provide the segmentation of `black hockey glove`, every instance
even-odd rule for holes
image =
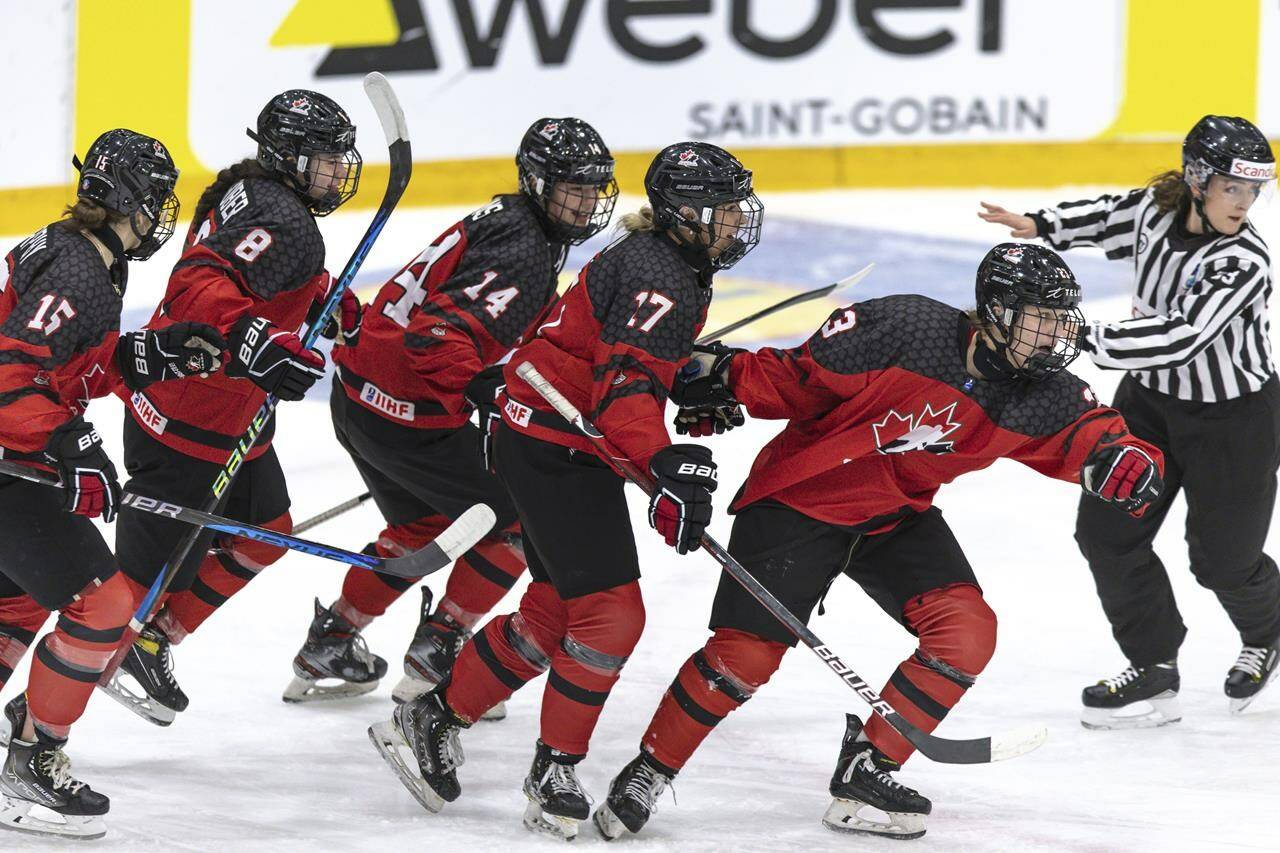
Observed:
[[[656,479],[655,490],[651,496],[649,508],[649,522],[680,555],[699,549],[701,537],[712,518],[711,495],[717,487],[717,469],[709,449],[701,445],[681,444],[666,447],[652,456],[649,469]]]
[[[493,365],[478,372],[470,381],[464,391],[464,396],[475,408],[478,414],[481,437],[480,447],[484,466],[488,470],[493,471],[493,437],[495,430],[501,419],[501,412],[498,402],[498,398],[505,387],[505,380],[503,374],[503,365]]]
[[[316,350],[304,348],[301,340],[297,336],[274,325],[264,318],[248,316],[241,318],[232,328],[229,341],[230,352],[226,369],[226,376],[248,379],[259,387],[285,401],[301,400],[309,388],[323,376],[325,364],[324,356]]]
[[[59,473],[64,489],[63,510],[91,518],[100,516],[108,523],[115,519],[122,492],[114,466],[104,450],[100,437],[91,424],[77,416],[54,430],[50,436],[44,452],[47,463]]]
[[[125,386],[134,391],[142,390],[156,382],[185,378],[192,375],[206,377],[220,368],[228,344],[217,329],[206,324],[182,322],[157,330],[140,330],[122,334],[117,345],[116,356]]]
[[[1096,451],[1087,459],[1081,470],[1081,485],[1085,492],[1136,516],[1140,516],[1147,506],[1158,498],[1163,488],[1163,483],[1159,469],[1153,459],[1138,446],[1115,444]]]
[[[699,437],[722,433],[744,424],[745,420],[741,407],[728,386],[728,373],[733,357],[744,350],[724,346],[717,341],[706,345],[695,345],[689,361],[678,371],[669,396],[679,409],[673,422],[678,434]]]
[[[321,334],[325,339],[349,346],[355,346],[358,340],[363,318],[363,308],[358,297],[348,288],[340,296],[338,305],[333,314],[326,318]],[[325,299],[314,302],[308,314],[307,321],[308,326],[314,325],[319,318]]]

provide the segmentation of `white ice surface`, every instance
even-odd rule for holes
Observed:
[[[936,804],[919,850],[1153,850],[1280,849],[1271,810],[1280,802],[1280,693],[1275,687],[1243,717],[1229,718],[1220,685],[1239,642],[1212,594],[1196,585],[1187,569],[1180,502],[1157,542],[1190,632],[1181,653],[1185,721],[1162,730],[1090,733],[1077,724],[1079,689],[1124,667],[1071,536],[1078,490],[1005,461],[943,488],[938,502],[966,550],[1001,624],[998,650],[986,672],[938,733],[966,738],[1040,722],[1051,727],[1049,742],[1036,753],[1001,765],[949,767],[914,758],[900,775]],[[78,776],[112,797],[109,834],[95,850],[546,850],[552,843],[521,828],[521,785],[538,731],[540,680],[513,697],[506,722],[481,724],[465,734],[464,795],[438,816],[423,812],[384,765],[365,737],[368,724],[388,716],[401,655],[415,625],[419,594],[414,589],[365,632],[371,648],[391,660],[392,674],[374,694],[347,702],[296,706],[279,701],[317,596],[327,604],[338,592],[344,567],[294,554],[269,569],[176,651],[177,672],[192,705],[168,730],[152,727],[101,695],[95,696],[68,746]],[[618,843],[635,850],[870,850],[891,842],[834,834],[819,825],[846,712],[865,713],[861,702],[803,647],[789,655],[774,680],[714,732],[677,780],[678,806],[668,793],[641,838]],[[660,697],[682,661],[701,644],[718,570],[705,554],[677,558],[646,528],[638,493],[632,501],[648,605],[647,630],[603,714],[581,776],[597,800],[630,756]],[[956,239],[997,242],[1004,234],[972,217],[979,191],[828,193],[766,198],[771,213]],[[355,470],[332,438],[326,404],[310,400],[282,408],[276,445],[289,479],[297,519],[361,492]],[[870,681],[880,685],[915,643],[847,579],[837,582],[812,628]],[[397,213],[369,264],[389,267],[414,255],[458,210]],[[714,443],[726,501],[777,424],[753,422]],[[318,539],[358,549],[382,526],[368,505],[313,531]],[[153,304],[173,257],[166,255],[135,270],[129,304]],[[323,220],[337,268],[367,220],[357,212]],[[110,446],[119,449],[120,405],[104,399],[90,413]],[[1024,207],[1083,194],[1056,191],[997,195]],[[0,849],[47,850],[58,844],[4,832]],[[1081,359],[1077,368],[1107,400],[1116,382]],[[1085,305],[1096,316],[1125,316],[1125,299],[1113,297]],[[826,310],[800,307],[798,328],[814,329]],[[6,700],[27,682],[25,663],[0,697]],[[601,846],[593,829],[584,828],[577,845]],[[727,540],[730,520],[721,514],[712,531]],[[520,586],[498,609],[513,608]],[[1264,211],[1264,235],[1276,216]]]

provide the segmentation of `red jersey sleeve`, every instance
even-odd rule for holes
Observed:
[[[1011,458],[1047,476],[1077,484],[1080,482],[1080,471],[1086,460],[1097,450],[1110,444],[1132,445],[1142,449],[1154,460],[1163,477],[1164,463],[1163,454],[1157,447],[1131,434],[1121,414],[1112,408],[1100,406],[1093,402],[1091,391],[1080,382],[1088,396],[1080,414],[1068,426],[1051,435],[1030,441],[1008,454]]]

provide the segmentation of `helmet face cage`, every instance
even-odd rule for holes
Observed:
[[[764,206],[752,189],[752,173],[727,151],[706,143],[679,143],[660,152],[646,175],[646,187],[657,227],[674,235],[682,246],[699,254],[703,265],[710,270],[729,269],[760,243]],[[686,207],[694,212],[692,219],[682,212]]]
[[[516,158],[521,191],[534,200],[544,215],[543,220],[553,239],[568,245],[578,245],[605,229],[611,220],[619,192],[614,175],[614,161],[604,141],[591,125],[577,118],[541,118],[531,125],[521,142]]]
[[[1007,243],[994,247],[980,265],[977,280],[979,317],[999,333],[997,346],[1017,375],[1036,381],[1062,371],[1079,355],[1079,341],[1084,319],[1079,309],[1079,288],[1070,270],[1052,250],[1034,245]]]
[[[164,146],[153,138],[124,129],[116,129],[103,134],[87,150],[85,163],[80,166],[79,197],[93,201],[109,211],[127,218],[139,245],[124,251],[125,258],[146,261],[173,235],[180,206],[174,191],[179,172]],[[140,230],[139,213],[145,220],[145,228]]]
[[[259,115],[256,131],[246,131],[259,144],[258,160],[264,168],[285,177],[298,192],[314,216],[325,216],[335,210],[356,194],[362,167],[362,159],[355,145],[356,129],[344,111],[329,97],[307,90],[290,90],[274,97]]]

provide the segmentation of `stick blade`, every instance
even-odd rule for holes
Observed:
[[[938,763],[955,764],[976,764],[1007,760],[1029,753],[1043,744],[1048,736],[1048,730],[1042,726],[1029,726],[1016,729],[1002,735],[962,740],[947,739],[925,733],[894,712],[886,716],[886,721],[915,746],[926,757]]]
[[[384,75],[375,71],[366,75],[363,81],[365,91],[376,112],[386,139],[389,148],[398,141],[408,142],[409,136],[405,115],[398,99],[390,83]]]
[[[844,288],[849,287],[858,283],[873,271],[876,264],[872,262],[853,274],[839,281],[832,285],[830,293],[833,293]]]
[[[423,577],[446,567],[468,551],[492,529],[497,519],[492,509],[481,502],[469,508],[432,542],[407,556],[383,560],[377,570],[402,577],[415,579]]]
[[[1036,750],[1047,741],[1049,732],[1046,727],[1033,725],[1014,730],[1004,735],[992,738],[991,761],[1001,761],[1020,756]]]

